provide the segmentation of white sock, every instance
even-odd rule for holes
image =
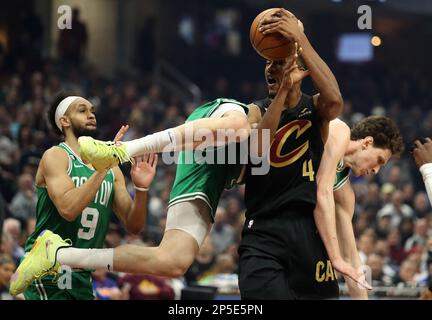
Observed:
[[[89,249],[67,248],[60,248],[57,252],[57,261],[62,265],[67,265],[73,268],[105,268],[109,271],[113,271],[113,263],[114,249]]]
[[[175,129],[168,129],[163,131],[148,135],[142,138],[136,139],[131,141],[123,142],[126,146],[127,151],[129,156],[132,157],[140,155],[147,153],[155,153],[166,152],[170,151],[175,150],[176,142],[176,138]]]

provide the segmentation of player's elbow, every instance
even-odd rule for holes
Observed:
[[[143,231],[144,227],[144,226],[135,225],[131,225],[126,227],[126,231],[131,235],[138,235]]]
[[[318,201],[323,200],[334,199],[333,192],[332,188],[325,186],[327,187],[319,187],[318,185],[317,194]]]
[[[244,116],[231,116],[224,118],[220,118],[225,122],[224,126],[228,129],[232,129],[236,131],[236,132],[245,131],[249,132],[250,130],[250,126],[248,121],[246,117]]]
[[[240,142],[248,138],[248,137],[250,133],[250,126],[248,121],[246,117],[236,117],[233,122],[233,128],[236,132],[236,142]]]
[[[333,94],[329,97],[327,98],[323,106],[324,109],[322,113],[323,113],[324,117],[327,121],[330,121],[335,119],[342,114],[344,107],[343,99],[339,91]]]
[[[62,218],[69,222],[71,222],[75,220],[77,216],[76,212],[71,208],[64,207],[66,208],[60,208],[58,211]]]

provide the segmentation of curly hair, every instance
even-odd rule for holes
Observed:
[[[373,146],[378,148],[389,149],[394,156],[400,156],[404,150],[404,143],[398,127],[392,119],[384,116],[370,116],[363,119],[352,127],[351,132],[351,140],[358,140],[370,136],[374,139]]]

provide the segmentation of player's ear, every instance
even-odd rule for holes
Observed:
[[[70,121],[68,117],[64,116],[63,116],[59,118],[60,123],[62,127],[69,127],[70,125]]]
[[[368,147],[373,146],[373,144],[374,140],[372,136],[365,136],[367,137],[363,138],[363,142],[362,145],[363,149],[367,149]]]

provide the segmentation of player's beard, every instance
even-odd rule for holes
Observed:
[[[99,134],[99,130],[96,128],[92,129],[88,129],[84,127],[78,127],[72,126],[72,130],[76,138],[78,138],[82,136],[89,136],[93,138],[97,138]]]

